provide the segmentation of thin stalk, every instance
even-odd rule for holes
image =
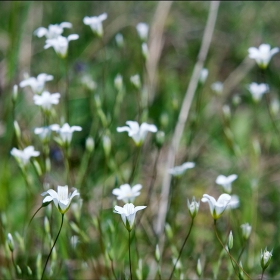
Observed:
[[[178,258],[176,260],[175,265],[174,263],[173,269],[169,278],[169,280],[171,280],[176,268],[178,262],[180,258],[183,251],[185,245],[189,237],[193,226],[194,220],[192,217],[192,221],[188,232],[186,237],[180,250]]]
[[[61,225],[58,233],[55,240],[53,245],[47,258],[47,260],[45,264],[43,272],[41,278],[41,280],[43,280],[43,278],[47,265],[48,262],[51,255],[53,249],[57,241],[61,231],[63,225],[64,215],[63,213],[62,216]]]
[[[130,230],[129,233],[128,245],[129,249],[129,258],[130,272],[130,279],[132,280],[132,269],[131,258],[130,243],[131,243],[130,240],[131,242],[130,238],[131,240],[130,235]]]
[[[266,270],[262,269],[262,271],[261,280],[263,280],[264,272]]]
[[[243,246],[238,258],[238,262],[239,262],[245,250],[247,243],[248,245],[247,241],[246,241]]]
[[[133,180],[135,175],[135,171],[136,171],[139,159],[140,152],[141,150],[141,146],[137,146],[137,150],[135,155],[134,158],[133,163],[133,167],[129,180],[129,184],[131,184]]]
[[[111,264],[111,269],[114,276],[115,280],[117,280],[117,279],[114,268],[113,264],[113,260],[110,260]]]
[[[66,56],[65,61],[65,70],[66,82],[65,99],[65,108],[66,118],[66,122],[69,123],[69,78],[68,63],[68,59]]]
[[[28,224],[28,228],[29,227],[36,214],[45,206],[41,205],[36,211],[31,218]]]
[[[225,247],[223,243],[219,237],[217,230],[216,224],[216,220],[214,220],[214,230],[217,238],[220,243],[230,258],[244,273],[248,278],[249,279],[251,280],[250,276],[248,274],[236,261],[228,251]]]

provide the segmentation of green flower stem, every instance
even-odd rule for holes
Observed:
[[[141,147],[142,146],[137,146],[137,150],[135,154],[134,155],[133,164],[133,168],[131,172],[131,174],[129,178],[128,183],[128,184],[132,185],[131,184],[134,178],[135,174],[138,164],[140,155]]]
[[[243,254],[248,243],[246,240],[245,242],[240,253],[238,258],[238,262],[239,262]]]
[[[28,228],[29,227],[32,221],[35,216],[44,206],[42,204],[36,211],[31,218],[28,224]]]
[[[178,262],[180,258],[183,251],[185,245],[189,237],[193,226],[194,220],[192,217],[192,221],[188,232],[186,237],[180,250],[178,258],[177,258],[172,270],[171,274],[169,278],[169,280],[171,280],[176,268]]]
[[[64,156],[65,172],[65,177],[66,177],[65,179],[69,187],[70,183],[70,166],[69,157],[70,151],[69,153],[69,148],[68,143],[64,150]]]
[[[262,269],[261,280],[263,280],[264,273],[265,269]]]
[[[129,233],[128,245],[129,249],[129,258],[130,272],[130,279],[132,280],[133,279],[132,276],[132,268],[131,257],[131,253],[130,246],[131,240],[130,231],[128,231]]]
[[[69,75],[68,64],[68,60],[67,56],[64,60],[65,66],[66,85],[65,94],[65,106],[66,122],[70,123],[69,122]]]
[[[230,258],[235,264],[236,265],[241,269],[248,278],[249,279],[251,280],[250,276],[248,274],[236,261],[228,251],[225,247],[223,243],[219,237],[217,230],[216,223],[217,220],[214,219],[214,230],[217,238],[220,243]]]
[[[43,271],[41,278],[41,280],[43,280],[44,275],[47,265],[48,262],[51,255],[53,249],[57,241],[61,231],[63,224],[64,218],[64,214],[62,214],[62,216],[61,225],[58,233],[55,240],[53,245],[47,258]]]

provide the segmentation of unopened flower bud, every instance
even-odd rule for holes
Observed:
[[[14,243],[13,238],[11,234],[12,233],[8,233],[7,240],[8,245],[11,252],[15,251],[14,250]]]
[[[40,165],[37,160],[34,160],[33,163],[36,171],[39,177],[40,176],[42,175],[42,170]]]
[[[18,85],[14,85],[13,88],[12,99],[13,103],[15,103],[17,99],[18,95]]]
[[[22,272],[21,268],[17,265],[16,264],[16,269],[18,274],[22,274]]]
[[[124,43],[123,35],[121,33],[117,33],[119,34],[116,34],[115,38],[117,45],[119,48],[123,47]]]
[[[239,95],[235,94],[232,99],[232,102],[234,106],[236,106],[240,104],[241,103],[241,99]]]
[[[165,112],[161,114],[160,117],[160,123],[162,127],[167,127],[169,123],[169,118],[167,113]]]
[[[228,247],[230,251],[233,247],[233,235],[231,230],[228,238]]]
[[[227,105],[223,105],[222,109],[224,117],[225,117],[225,119],[229,120],[231,117],[231,111],[229,106]]]
[[[142,53],[145,59],[147,59],[149,54],[148,47],[147,43],[142,43],[141,47],[142,49]]]
[[[156,246],[155,255],[156,261],[159,262],[160,260],[160,252],[158,244]]]
[[[193,197],[191,204],[188,199],[187,201],[188,205],[188,209],[190,214],[192,218],[196,218],[195,217],[199,209],[200,203],[201,202],[196,202],[195,198]]]
[[[202,84],[204,84],[208,76],[208,69],[204,68],[203,68],[200,73],[199,82]]]
[[[32,274],[33,274],[31,269],[28,265],[27,268],[27,272],[30,277]]]
[[[266,247],[263,253],[261,250],[261,265],[263,270],[265,270],[269,265],[271,261],[272,255],[272,253],[273,249],[271,252],[267,251],[267,249]]]
[[[271,102],[270,106],[270,110],[272,115],[275,116],[279,113],[279,101],[275,99]]]
[[[104,134],[102,141],[103,139],[103,147],[105,154],[106,157],[109,157],[111,150],[111,140],[109,136],[105,135]]]
[[[41,279],[39,278],[41,278],[42,270],[42,256],[40,252],[37,256],[36,261],[36,270],[37,278]]]
[[[201,277],[202,273],[202,268],[200,258],[199,258],[197,262],[197,266],[196,270],[198,277]]]
[[[121,91],[123,87],[123,79],[121,75],[119,74],[115,77],[114,81],[114,85],[117,90],[117,91]]]
[[[241,226],[242,232],[242,237],[246,240],[248,239],[251,233],[252,227],[252,226],[247,223],[246,224],[242,224]]]
[[[165,225],[165,229],[168,237],[170,241],[173,237],[173,232],[169,224],[167,222]]]
[[[160,148],[161,148],[165,140],[165,133],[162,131],[158,131],[156,134],[156,145]]]
[[[20,140],[21,134],[21,130],[17,121],[14,121],[14,128],[17,139]]]
[[[95,145],[94,140],[92,137],[88,137],[86,140],[86,149],[88,153],[92,153],[94,149]]]
[[[49,221],[47,217],[45,217],[44,220],[44,228],[46,233],[50,233],[50,226]]]
[[[239,265],[241,268],[239,268],[239,278],[240,280],[244,280],[244,275],[242,262],[240,260]]]
[[[140,89],[141,85],[140,77],[137,73],[136,75],[130,77],[130,80],[133,85],[138,89]]]

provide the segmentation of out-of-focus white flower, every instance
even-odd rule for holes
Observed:
[[[71,245],[73,249],[76,249],[76,247],[79,242],[79,237],[75,235],[74,234],[71,238],[70,243],[71,241]]]
[[[145,59],[147,59],[149,54],[148,46],[147,43],[142,43],[141,47],[142,49],[142,53]]]
[[[137,206],[135,207],[132,203],[128,203],[121,207],[116,205],[114,209],[114,213],[120,214],[123,222],[128,231],[131,231],[133,227],[135,219],[135,216],[138,211],[146,208],[148,206]]]
[[[246,223],[241,225],[242,233],[242,237],[246,240],[248,239],[251,233],[252,227],[253,226],[249,225],[249,223]]]
[[[70,144],[70,143],[72,139],[72,135],[74,131],[80,131],[83,129],[79,126],[74,126],[70,127],[68,123],[66,123],[61,127],[60,128],[58,124],[52,125],[51,129],[56,132],[59,133],[61,140],[63,144]]]
[[[115,39],[118,47],[121,47],[119,48],[123,47],[124,43],[123,35],[121,33],[117,33],[119,34],[116,34]]]
[[[271,102],[270,106],[270,110],[273,115],[276,116],[278,114],[279,110],[280,107],[279,102],[277,99],[273,99]]]
[[[53,104],[57,104],[59,103],[60,93],[56,93],[52,94],[47,91],[42,92],[42,95],[35,95],[33,98],[35,104],[39,106],[41,106],[44,111],[50,111],[51,108]]]
[[[279,52],[279,48],[277,47],[271,49],[271,46],[268,44],[262,44],[258,47],[260,48],[253,47],[251,47],[248,49],[249,57],[253,59],[254,59],[260,68],[265,69],[268,65],[270,61],[272,56],[278,52]]]
[[[228,209],[235,209],[239,207],[240,205],[240,200],[238,196],[236,195],[231,195],[231,199],[229,203],[228,204]]]
[[[157,132],[157,128],[156,126],[152,124],[142,123],[140,127],[137,121],[126,121],[127,126],[121,127],[117,127],[117,132],[122,132],[127,131],[130,138],[131,136],[138,147],[139,146],[143,143],[143,142],[146,136],[147,132],[150,132],[149,131],[154,133]]]
[[[28,86],[30,86],[34,94],[41,94],[44,88],[45,84],[45,82],[53,80],[53,77],[54,76],[43,73],[40,74],[36,77],[38,78],[32,77],[30,77],[20,82],[19,86],[22,88]]]
[[[223,105],[222,109],[224,117],[229,120],[231,116],[231,110],[229,105],[225,104],[226,105]]]
[[[248,89],[250,92],[254,101],[256,102],[260,101],[260,100],[263,95],[264,94],[269,91],[269,87],[268,85],[263,83],[259,84],[252,82],[248,87]]]
[[[13,148],[11,151],[11,155],[15,157],[19,164],[22,164],[24,167],[28,163],[31,157],[36,157],[40,155],[40,152],[35,150],[33,146],[29,146],[22,150],[18,150],[17,148]]]
[[[107,13],[104,13],[98,16],[88,17],[89,16],[84,17],[83,22],[85,25],[89,25],[94,33],[101,37],[103,36],[103,29],[102,22],[107,19]]]
[[[41,194],[42,196],[46,196],[43,200],[43,204],[50,203],[53,201],[56,207],[57,207],[61,214],[64,214],[69,208],[72,200],[75,196],[79,196],[80,194],[75,189],[71,196],[71,194],[70,192],[68,196],[68,187],[67,185],[65,186],[58,186],[57,188],[57,192],[52,189],[49,190]]]
[[[68,45],[71,40],[77,40],[79,37],[80,36],[76,34],[72,34],[67,37],[59,36],[57,38],[49,39],[46,40],[46,45],[45,43],[44,49],[49,49],[47,48],[53,47],[55,51],[60,57],[64,58],[67,56],[68,50]]]
[[[97,87],[97,85],[95,81],[93,81],[93,79],[88,75],[84,75],[83,77],[82,75],[81,82],[87,89],[92,91],[96,89]]]
[[[232,174],[227,177],[223,175],[219,175],[216,179],[216,182],[217,184],[222,186],[226,192],[231,193],[232,189],[232,185],[231,187],[232,182],[236,180],[238,176],[236,174]]]
[[[113,189],[112,194],[116,195],[118,200],[123,200],[123,202],[128,203],[133,203],[136,197],[140,195],[140,190],[142,189],[142,185],[140,184],[136,184],[136,185],[132,187],[128,184],[124,184],[117,188]]]
[[[169,174],[170,174],[176,177],[179,177],[187,170],[195,167],[195,163],[191,162],[186,162],[182,164],[182,165],[174,167],[170,169],[169,170]]]
[[[55,128],[58,126],[56,125],[51,125],[49,126],[42,127],[36,128],[34,129],[34,133],[39,136],[42,141],[44,142],[48,142],[50,139],[51,134],[53,126]]]
[[[216,202],[215,198],[206,194],[204,194],[202,199],[200,200],[203,202],[208,202],[210,209],[211,214],[214,219],[214,220],[218,219],[225,210],[229,203],[231,199],[231,196],[227,194],[222,194]]]
[[[270,253],[267,249],[266,247],[264,251],[263,250],[263,253],[261,249],[261,254],[260,259],[261,265],[263,269],[264,270],[268,267],[271,261],[273,249]]]
[[[211,89],[218,94],[221,94],[223,90],[223,83],[218,81],[216,82],[211,85]]]
[[[188,207],[188,209],[190,214],[193,219],[194,219],[199,209],[200,204],[199,200],[197,203],[196,201],[194,197],[193,198],[191,204],[188,199],[187,201]]]
[[[68,22],[61,22],[63,23],[50,25],[49,24],[48,28],[42,27],[40,27],[34,31],[34,35],[35,35],[40,38],[44,36],[48,39],[53,39],[58,37],[63,33],[63,29],[66,28],[71,28],[72,26],[72,24]]]
[[[138,23],[136,27],[138,33],[140,38],[143,40],[147,40],[149,29],[149,25],[145,23]]]
[[[136,75],[130,77],[130,80],[133,85],[138,89],[139,89],[141,85],[140,77],[137,73]]]
[[[207,70],[209,69],[203,68],[200,73],[200,75],[199,79],[200,83],[204,84],[208,76],[209,71]]]
[[[123,79],[121,75],[119,74],[118,73],[114,80],[114,84],[115,88],[119,91],[121,91],[123,87]]]
[[[201,277],[202,271],[202,267],[201,263],[200,258],[198,258],[196,271],[198,276]]]

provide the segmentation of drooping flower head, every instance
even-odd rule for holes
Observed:
[[[68,194],[68,187],[67,185],[65,186],[58,186],[57,188],[57,192],[52,189],[49,190],[41,194],[42,196],[46,196],[43,200],[43,205],[46,204],[46,205],[52,202],[53,201],[56,207],[57,207],[61,214],[62,214],[66,213],[70,206],[72,200],[75,196],[79,196],[80,194],[75,189],[71,196],[71,193]]]
[[[40,27],[34,31],[34,35],[35,35],[40,38],[44,36],[48,39],[53,39],[58,37],[63,33],[63,29],[66,28],[71,28],[72,26],[72,24],[68,22],[63,22],[59,24],[52,24],[47,27],[49,28],[41,27]]]
[[[232,182],[236,180],[238,176],[235,174],[233,174],[228,176],[220,175],[216,178],[216,182],[217,184],[222,186],[227,193],[231,193],[232,189],[232,185],[231,187]]]
[[[259,102],[264,94],[269,91],[269,87],[268,85],[263,83],[259,84],[252,82],[248,87],[248,89],[250,92],[254,101],[257,102]]]
[[[126,122],[127,126],[121,127],[117,127],[117,131],[120,132],[122,132],[127,131],[130,138],[131,137],[132,137],[137,146],[141,146],[146,136],[147,132],[149,132],[149,131],[154,133],[157,132],[157,128],[156,126],[152,124],[142,123],[140,127],[137,121],[128,121]]]
[[[79,126],[74,126],[70,127],[68,123],[66,123],[61,127],[58,126],[60,125],[52,125],[51,129],[56,132],[59,133],[62,143],[63,144],[69,145],[72,139],[73,132],[76,131],[80,131],[83,129]]]
[[[104,13],[98,16],[88,17],[89,16],[84,17],[83,22],[85,25],[89,25],[94,33],[101,37],[103,36],[103,29],[102,22],[107,19],[107,13]]]
[[[137,206],[135,207],[132,203],[128,203],[123,206],[124,207],[116,206],[115,205],[114,212],[115,213],[120,214],[123,222],[128,231],[131,231],[133,227],[135,219],[135,216],[138,211],[146,208],[148,206]]]
[[[176,177],[180,177],[183,173],[184,174],[186,170],[190,169],[195,167],[195,163],[191,162],[186,162],[182,164],[183,165],[172,167],[174,168],[169,169],[169,174],[170,174]]]
[[[140,195],[140,190],[142,189],[142,185],[140,184],[138,184],[132,187],[128,184],[124,184],[117,188],[113,189],[112,193],[117,196],[118,201],[119,200],[123,200],[126,203],[130,203],[134,202],[135,198]]]
[[[248,50],[249,56],[250,58],[255,60],[259,67],[263,69],[266,69],[270,61],[272,56],[278,52],[279,52],[279,48],[277,47],[271,49],[271,46],[268,44],[262,44],[258,47],[260,48],[253,47],[250,47]]]
[[[11,151],[11,155],[14,156],[20,165],[25,166],[28,164],[31,157],[36,157],[40,155],[40,152],[36,151],[35,150],[33,146],[29,146],[22,150],[18,150],[17,148],[13,148]]]
[[[55,51],[61,58],[65,58],[67,56],[68,50],[68,45],[71,40],[77,40],[79,37],[80,36],[76,34],[72,34],[67,37],[59,36],[57,38],[49,39],[46,40],[46,45],[45,43],[44,49],[49,49],[47,48],[53,47]]]
[[[144,41],[145,40],[147,40],[149,29],[149,25],[145,23],[138,23],[136,27],[139,37]]]
[[[34,94],[41,94],[44,89],[45,83],[45,82],[53,80],[53,77],[54,76],[43,73],[40,74],[36,77],[38,78],[32,77],[30,77],[20,82],[19,86],[23,88],[23,87],[30,86]]]
[[[225,210],[229,203],[231,199],[231,196],[227,194],[222,194],[216,202],[215,198],[206,194],[204,194],[202,199],[200,200],[203,202],[208,202],[210,209],[211,214],[215,221],[216,220],[217,220]]]
[[[47,91],[45,91],[41,93],[43,94],[41,95],[35,95],[33,98],[35,104],[41,107],[44,111],[49,112],[52,106],[52,105],[57,104],[59,103],[60,93],[56,93],[52,94]]]

